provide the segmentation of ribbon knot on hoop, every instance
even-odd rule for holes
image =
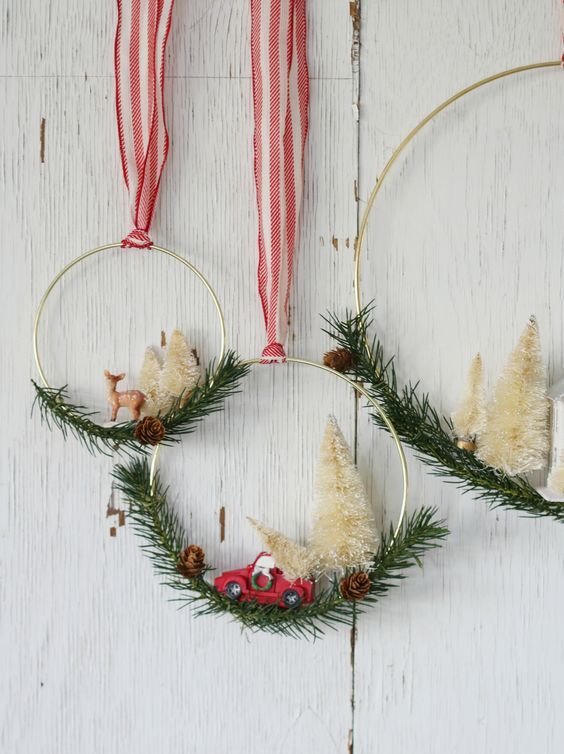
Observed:
[[[121,246],[124,248],[136,248],[140,249],[152,247],[152,241],[148,234],[145,230],[139,228],[135,228],[121,241]]]
[[[282,344],[278,342],[274,342],[268,344],[263,350],[261,357],[261,363],[265,364],[278,362],[285,363],[286,361],[286,355]]]

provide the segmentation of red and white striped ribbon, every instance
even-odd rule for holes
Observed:
[[[115,44],[116,105],[120,148],[124,177],[129,192],[133,225],[133,230],[121,241],[124,247],[146,248],[153,245],[148,234],[158,193],[160,179],[167,155],[169,143],[164,110],[164,60],[174,0],[117,0],[118,16]]]
[[[258,243],[259,249],[258,282],[267,336],[267,344],[262,353],[263,362],[282,361],[286,358],[283,345],[286,338],[288,302],[291,283],[296,230],[303,189],[303,163],[305,142],[308,128],[308,110],[309,88],[306,48],[306,23],[305,0],[251,0],[251,41],[253,96],[255,125],[254,138],[254,163],[259,225]]]

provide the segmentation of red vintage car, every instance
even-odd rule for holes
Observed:
[[[314,582],[307,579],[288,580],[280,569],[276,567],[273,559],[267,552],[261,552],[253,563],[243,568],[225,572],[215,578],[214,583],[216,589],[229,598],[235,600],[248,601],[255,600],[262,604],[273,604],[277,603],[280,607],[293,608],[312,602],[314,595]]]

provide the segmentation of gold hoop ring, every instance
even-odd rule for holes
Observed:
[[[119,248],[123,250],[121,243],[110,243],[90,250],[77,257],[66,265],[55,277],[48,286],[40,301],[35,317],[33,332],[33,349],[36,366],[44,387],[51,388],[44,372],[39,353],[38,340],[40,322],[47,301],[53,290],[67,272],[90,257],[108,250]],[[223,312],[216,294],[214,290],[202,273],[187,260],[174,252],[163,247],[153,245],[147,249],[161,253],[181,263],[200,280],[208,293],[215,307],[219,319],[221,341],[219,358],[217,362],[216,370],[221,366],[226,352],[226,327]],[[137,248],[136,253],[141,252]]]
[[[323,364],[296,357],[286,357],[286,363],[297,364],[315,368],[337,377],[349,385],[366,399],[379,415],[392,437],[400,460],[403,482],[403,489],[401,506],[399,515],[390,544],[392,545],[401,529],[404,521],[407,509],[408,483],[408,472],[406,459],[402,444],[395,428],[387,415],[377,402],[360,383],[356,382],[347,376],[328,367]],[[150,485],[154,490],[160,445],[154,449],[150,467]],[[243,361],[245,365],[251,366],[263,364],[261,358],[254,358]]]
[[[537,69],[559,67],[563,64],[558,60],[525,65],[505,70],[482,79],[462,89],[441,103],[415,126],[402,141],[389,158],[371,192],[360,223],[359,232],[355,248],[355,260],[354,279],[355,301],[357,315],[362,311],[360,283],[361,257],[362,246],[365,238],[369,216],[384,181],[396,161],[404,150],[420,131],[436,116],[451,105],[466,95],[485,85],[506,77],[516,74]],[[368,352],[370,352],[368,341],[365,336],[365,345]]]

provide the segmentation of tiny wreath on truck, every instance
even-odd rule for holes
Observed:
[[[270,605],[274,604],[282,608],[294,608],[313,602],[315,586],[314,580],[303,578],[289,580],[281,569],[277,567],[273,557],[268,552],[261,552],[250,565],[239,569],[227,571],[214,579],[214,585],[218,592],[233,600],[248,601],[256,600],[260,604]]]

